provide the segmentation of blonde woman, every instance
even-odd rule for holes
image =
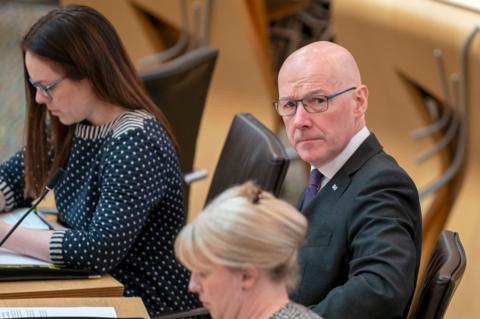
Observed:
[[[193,222],[183,228],[176,240],[175,251],[178,258],[192,272],[188,289],[197,294],[214,319],[312,318],[321,318],[305,307],[289,301],[288,290],[294,287],[298,280],[297,265],[297,254],[299,245],[303,242],[307,228],[306,219],[293,207],[255,186],[252,181],[225,191],[201,212]]]

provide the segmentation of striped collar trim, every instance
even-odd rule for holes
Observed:
[[[109,123],[102,125],[96,126],[79,123],[76,125],[75,132],[75,136],[84,139],[89,139],[93,140],[103,138],[105,137],[113,131],[114,138],[119,135],[132,129],[139,128],[143,128],[143,123],[145,119],[154,118],[151,114],[143,110],[135,110],[133,111],[125,112],[118,116],[116,119]]]

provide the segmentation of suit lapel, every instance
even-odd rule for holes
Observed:
[[[321,190],[317,196],[305,207],[301,210],[307,215],[314,213],[319,206],[328,207],[332,207],[338,200],[345,191],[350,183],[352,175],[361,167],[363,166],[366,161],[382,150],[382,147],[373,133],[371,133],[368,137],[351,156],[344,165],[334,176]],[[303,205],[303,193],[301,199],[301,205]]]

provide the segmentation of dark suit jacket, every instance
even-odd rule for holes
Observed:
[[[298,288],[291,296],[293,300],[313,308],[313,310],[327,319],[402,318],[406,316],[413,293],[417,276],[421,251],[421,213],[417,189],[411,179],[398,165],[394,159],[385,153],[375,136],[371,134],[337,173],[307,206],[302,209],[309,222],[309,228],[306,240],[300,251],[299,258],[302,279]],[[303,195],[299,203],[302,207]]]

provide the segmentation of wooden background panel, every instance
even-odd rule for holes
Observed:
[[[414,156],[433,142],[427,140],[420,143],[412,141],[409,136],[412,129],[424,126],[420,118],[401,78],[401,74],[425,88],[441,100],[443,96],[433,55],[434,48],[442,48],[447,75],[460,72],[460,51],[465,39],[472,29],[480,20],[480,13],[429,0],[422,1],[410,0],[403,1],[381,0],[338,0],[333,3],[333,20],[338,42],[348,48],[357,59],[366,83],[370,90],[370,102],[367,118],[369,128],[378,133],[387,151],[394,155],[412,176],[418,187],[423,187],[441,172],[438,158],[431,159],[421,165],[413,163]],[[464,182],[445,228],[458,232],[467,254],[467,265],[465,274],[447,312],[446,318],[474,318],[480,316],[480,305],[476,300],[475,293],[480,283],[480,276],[477,270],[480,264],[478,248],[480,221],[478,210],[478,189],[480,189],[480,166],[478,160],[480,149],[480,134],[479,117],[480,91],[475,89],[480,85],[480,34],[472,43],[469,59],[470,65],[470,136],[467,172]],[[428,203],[424,203],[423,207],[428,207]]]

